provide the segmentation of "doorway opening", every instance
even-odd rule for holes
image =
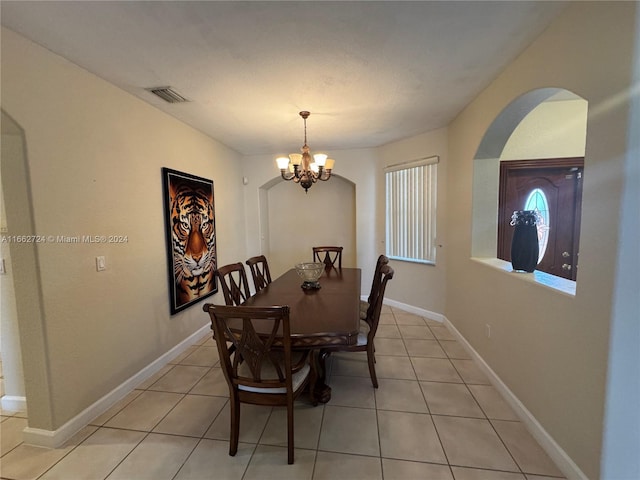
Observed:
[[[338,245],[344,247],[343,266],[352,267],[357,266],[356,211],[356,197],[355,184],[346,178],[333,174],[331,180],[323,184],[307,194],[299,187],[283,181],[278,177],[271,180],[260,188],[260,225],[261,251],[267,256],[272,276],[276,277],[284,273],[297,263],[312,260],[312,246],[323,245]],[[283,215],[284,211],[292,214]]]
[[[577,276],[584,162],[583,156],[574,158],[512,161],[504,161],[500,163],[497,258],[511,262],[511,244],[514,229],[510,225],[511,215],[515,210],[534,210],[538,212],[540,220],[538,227],[539,256],[537,270],[575,281]]]

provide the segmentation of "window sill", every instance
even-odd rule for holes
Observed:
[[[529,273],[514,272],[511,263],[496,258],[482,257],[472,257],[472,260],[491,267],[514,275],[522,279],[527,282],[541,285],[554,290],[574,297],[576,293],[576,282],[542,272],[536,271]]]
[[[429,265],[435,266],[436,265],[435,261],[422,260],[404,257],[391,256],[389,255],[388,257],[390,260],[399,261],[410,263]]]

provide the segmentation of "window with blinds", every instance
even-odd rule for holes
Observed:
[[[435,264],[436,258],[436,204],[437,182],[437,164],[440,157],[434,156],[388,167],[385,170],[386,196],[386,255],[393,259],[423,263]]]

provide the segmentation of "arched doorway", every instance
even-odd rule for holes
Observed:
[[[355,184],[337,175],[333,175],[331,180],[314,185],[307,194],[299,185],[274,179],[261,187],[260,196],[260,232],[262,240],[262,248],[269,259],[272,275],[278,276],[293,267],[295,263],[312,260],[311,247],[317,245],[338,245],[344,247],[343,267],[357,267],[356,216],[356,206]]]
[[[11,373],[14,377],[15,385],[23,384],[15,390],[21,394],[14,395],[14,406],[24,410],[28,402],[29,427],[51,430],[53,426],[51,407],[51,393],[47,363],[47,347],[42,310],[42,289],[38,271],[37,244],[32,242],[16,242],[9,245],[10,262],[6,264],[8,275],[10,271],[14,288],[15,311],[12,318],[2,318],[4,335],[5,320],[14,322],[14,335],[7,339],[3,339],[3,346],[13,351],[14,366],[2,364],[12,370],[4,372],[8,390],[9,386],[8,377]],[[27,146],[24,131],[6,112],[2,111],[2,144],[1,161],[3,204],[6,215],[6,235],[17,238],[34,237],[36,233],[32,214],[30,178],[27,157]],[[17,363],[20,357],[23,375],[19,371]]]
[[[536,212],[539,220],[537,227],[539,250],[537,270],[576,281],[577,275],[577,263],[578,259],[584,161],[584,157],[570,157],[568,158],[501,161],[500,166],[499,200],[498,211],[498,234],[497,257],[506,261],[511,261],[511,244],[514,232],[510,220],[514,211],[527,210]]]
[[[21,246],[11,240],[18,239],[23,233],[7,220],[7,200],[11,200],[13,195],[20,194],[9,184],[14,182],[14,174],[20,172],[20,166],[24,164],[26,153],[24,147],[24,133],[18,124],[2,110],[1,131],[2,144],[1,161],[2,182],[0,186],[0,194],[2,202],[2,210],[0,214],[1,233],[3,238],[0,247],[0,259],[2,270],[0,278],[0,317],[1,321],[0,330],[0,356],[2,363],[4,382],[4,390],[2,398],[2,408],[11,411],[26,411],[26,399],[19,331],[16,297],[14,267],[18,262],[13,260],[13,256],[19,257],[22,252],[15,251]],[[3,188],[7,184],[8,189]]]

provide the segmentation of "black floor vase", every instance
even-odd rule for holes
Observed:
[[[538,262],[539,248],[536,221],[535,212],[523,211],[521,212],[514,212],[514,217],[511,223],[515,226],[511,248],[511,261],[513,269],[517,271],[534,272]]]

